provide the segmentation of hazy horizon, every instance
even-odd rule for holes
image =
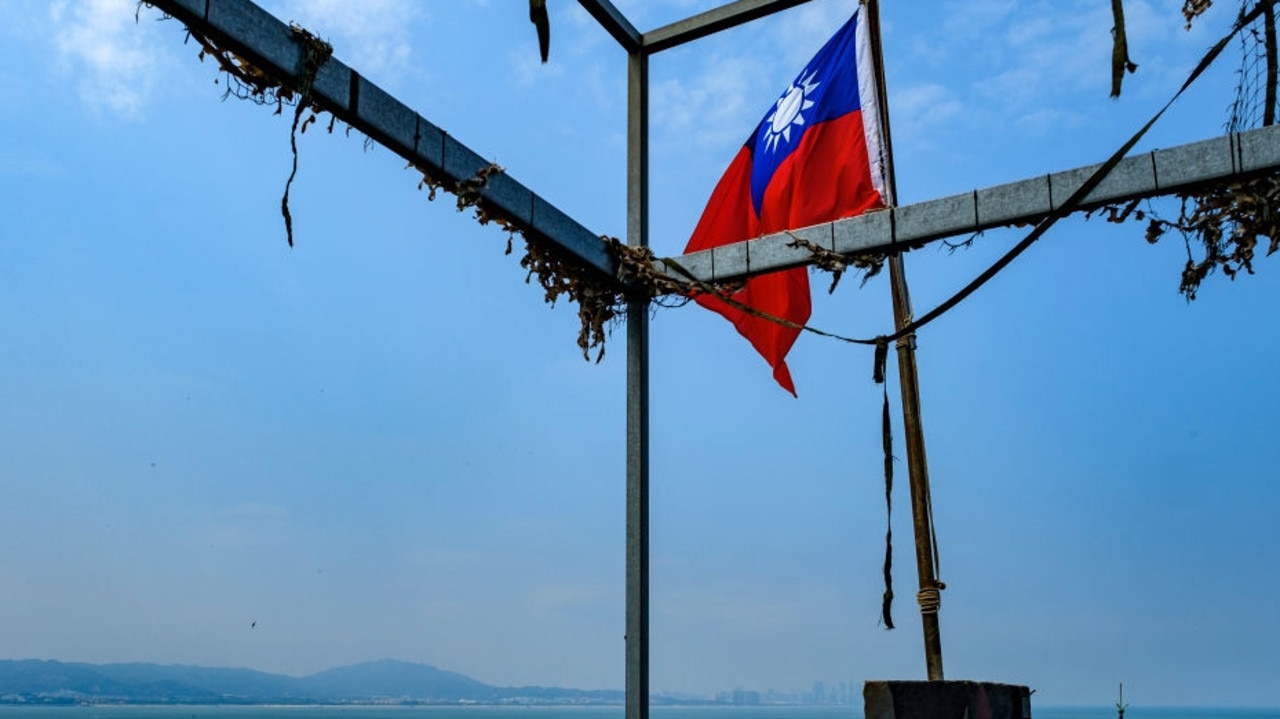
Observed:
[[[454,672],[447,666],[413,662],[393,657],[386,657],[330,667],[304,674],[292,674],[280,672],[270,672],[247,666],[215,666],[199,664],[173,663],[162,663],[140,660],[102,663],[69,661],[53,658],[7,658],[0,657],[0,661],[48,661],[66,663],[77,663],[99,666],[105,664],[137,664],[165,666],[185,666],[213,669],[247,670],[296,678],[303,678],[346,667],[388,662],[430,667],[447,672]],[[717,687],[691,691],[652,691],[650,695],[674,698],[684,697],[711,698],[718,692],[740,690],[765,692],[803,693],[812,689],[812,682],[809,686],[785,687],[776,685],[754,686]],[[1126,707],[1133,706],[1129,716],[1140,715],[1144,709],[1213,708],[1280,712],[1280,705],[1214,704],[1167,704],[1135,702],[1132,693],[1125,696]],[[1089,710],[1103,707],[1114,710],[1115,702],[1099,704],[1076,704],[1066,703],[1041,706],[1036,704],[1036,708]],[[623,691],[623,687],[594,687],[574,686],[563,682],[539,686],[580,690]],[[860,701],[862,682],[858,680],[854,688],[859,699],[848,704],[830,702],[802,705],[810,708],[828,706],[862,706]],[[504,686],[485,681],[483,677],[463,675],[493,686]],[[771,706],[767,702],[761,705],[732,705],[745,710],[755,706]],[[829,683],[818,678],[825,686]],[[509,685],[517,688],[521,685]]]

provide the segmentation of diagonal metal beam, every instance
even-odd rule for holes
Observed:
[[[739,0],[643,34],[643,45],[646,52],[654,53],[674,47],[802,4],[810,0]]]
[[[578,0],[583,8],[612,36],[616,39],[629,54],[641,50],[642,35],[614,5],[608,0]]]
[[[849,256],[909,249],[928,242],[1016,224],[1035,223],[1065,202],[1100,165],[1092,165],[894,208],[671,258],[696,278],[703,281],[731,281],[776,270],[810,264],[810,251],[789,245],[798,237]],[[1090,193],[1081,209],[1086,210],[1114,203],[1190,190],[1215,182],[1238,180],[1280,170],[1280,126],[1272,126],[1127,157]],[[675,278],[684,274],[670,267],[664,270]]]
[[[450,183],[468,180],[492,163],[335,58],[322,65],[312,86],[315,103],[415,165]],[[154,6],[184,23],[191,30],[236,53],[281,83],[297,88],[302,70],[305,49],[289,26],[248,0],[147,0]],[[577,259],[580,263],[614,279],[617,268],[602,239],[506,173],[490,174],[486,187],[480,192],[482,205],[493,214],[508,219],[532,239],[549,243]]]

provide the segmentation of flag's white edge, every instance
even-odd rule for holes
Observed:
[[[869,8],[863,4],[857,11],[860,15],[856,22],[856,57],[860,105],[866,145],[868,153],[872,183],[887,206],[892,206],[896,200],[889,195],[886,179],[886,162],[881,124],[882,120],[877,83],[876,63],[870,36],[870,19],[866,14]]]

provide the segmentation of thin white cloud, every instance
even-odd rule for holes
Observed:
[[[138,117],[155,82],[156,44],[148,42],[153,33],[148,24],[135,21],[136,0],[78,0],[74,3],[58,2],[50,6],[54,45],[64,71],[79,76],[76,85],[82,100],[92,108],[127,118]]]
[[[687,149],[714,152],[742,142],[760,119],[760,114],[772,98],[759,96],[751,79],[762,72],[759,62],[749,56],[711,58],[698,73],[680,78],[669,79],[653,84],[650,105],[655,131],[675,142],[676,138],[687,138],[676,143]]]
[[[894,134],[906,141],[915,143],[924,142],[932,130],[953,120],[963,112],[963,104],[950,89],[936,83],[923,83],[905,87],[889,95]]]
[[[796,73],[807,63],[818,50],[851,16],[857,6],[856,0],[839,0],[838,2],[810,3],[780,14],[775,35],[779,43],[779,54],[788,67],[793,67]]]
[[[1018,0],[965,0],[961,2],[952,2],[940,8],[943,19],[940,25],[944,36],[960,42],[967,43],[988,38],[992,28],[1003,24],[1007,17],[1016,11],[1019,6]]]
[[[56,178],[68,175],[67,168],[49,157],[21,149],[0,152],[0,177],[37,178]]]
[[[559,78],[565,74],[565,64],[557,61],[550,61],[546,64],[542,63],[535,47],[514,47],[508,50],[508,61],[518,82],[521,86],[528,87],[551,78]]]
[[[694,151],[721,154],[744,141],[777,96],[822,46],[849,18],[857,6],[856,0],[836,0],[831,2],[813,2],[703,41],[710,50],[698,47],[688,50],[697,60],[697,68],[678,77],[655,82],[651,90],[651,108],[655,132],[670,138],[669,146],[680,146],[679,152]]]
[[[891,75],[905,75],[918,85],[895,99],[894,120],[907,123],[902,116],[903,103],[923,108],[924,101],[941,99],[940,83],[951,89],[951,103],[945,102],[937,116],[944,119],[961,105],[966,109],[965,123],[999,124],[1022,133],[1040,134],[1052,131],[1058,123],[1075,123],[1105,100],[1109,92],[1113,20],[1109,4],[1082,0],[1019,3],[1008,0],[974,0],[942,4],[938,11],[938,22],[890,37],[889,42],[904,43],[910,50],[897,56],[918,62],[890,68]],[[1174,6],[1157,7],[1147,0],[1128,0],[1125,5],[1130,55],[1142,68],[1126,79],[1125,92],[1128,97],[1151,92],[1166,93],[1186,69],[1198,38],[1189,38],[1179,25],[1181,15]]]
[[[279,0],[264,6],[283,20],[295,22],[334,44],[337,56],[363,74],[383,83],[392,83],[408,75],[413,49],[409,33],[410,24],[425,11],[422,3],[403,0]]]

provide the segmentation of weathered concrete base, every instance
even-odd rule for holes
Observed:
[[[867,681],[864,685],[864,719],[1030,719],[1030,690],[1025,686],[973,681]]]

